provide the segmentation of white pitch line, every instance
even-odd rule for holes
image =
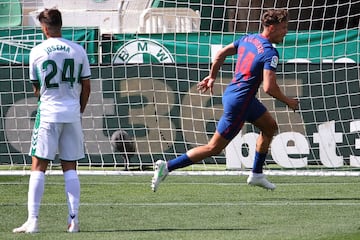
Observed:
[[[247,183],[243,182],[226,183],[214,182],[202,182],[198,183],[194,182],[165,182],[167,183],[163,183],[163,185],[200,185],[223,186],[241,186],[248,185]],[[316,186],[323,185],[357,185],[360,183],[358,182],[330,182],[316,183],[310,182],[298,183],[300,182],[294,183],[277,183],[275,182],[277,186],[299,186],[318,185]],[[148,182],[83,182],[80,184],[84,186],[87,185],[141,185],[149,185],[150,181]],[[27,181],[23,182],[0,182],[0,185],[28,185]],[[49,181],[45,183],[48,185],[64,185],[64,183],[62,182],[53,182]]]
[[[339,202],[324,200],[320,200],[315,202],[305,201],[307,202],[301,201],[276,201],[262,201],[252,202],[224,203],[213,203],[191,202],[175,202],[153,203],[81,203],[80,206],[92,206],[96,207],[103,206],[103,207],[110,206],[116,206],[139,207],[178,207],[195,206],[199,207],[204,206],[206,207],[211,206],[221,207],[252,206],[360,206],[360,201],[356,202]],[[45,203],[40,206],[67,206],[67,204],[53,203]],[[0,206],[27,206],[27,204],[0,204]]]
[[[285,171],[275,170],[265,170],[264,173],[270,176],[345,176],[360,176],[360,171],[342,171],[320,170],[289,170]],[[250,171],[231,171],[227,170],[207,171],[195,171],[173,171],[168,175],[181,176],[245,176],[249,175]],[[144,176],[153,175],[153,171],[128,171],[106,170],[78,170],[78,175],[90,175],[95,176],[99,175],[104,176]],[[30,175],[31,170],[0,170],[0,176],[23,176]],[[45,175],[61,175],[63,174],[61,170],[48,170]]]
[[[324,206],[329,206],[327,205],[334,206],[360,206],[360,202],[333,203],[325,202],[320,203],[308,202],[291,202],[293,201],[281,202],[278,201],[274,202],[250,202],[228,203],[182,203],[177,202],[171,203],[135,203],[123,203],[115,204],[115,206],[142,206],[146,207],[151,206],[157,207],[168,206],[174,207],[179,206],[177,207],[192,206],[215,206],[219,207],[244,206],[251,206],[255,205],[260,206]],[[92,204],[87,205],[86,203],[84,204],[80,204],[86,206],[91,206]],[[106,204],[109,206],[114,206],[114,204]],[[107,206],[105,205],[99,205],[102,206]]]

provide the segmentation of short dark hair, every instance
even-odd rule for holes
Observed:
[[[289,21],[288,11],[285,9],[269,9],[262,15],[262,20],[261,18],[262,25],[265,27],[269,27],[267,26],[278,24],[282,22],[286,22]]]
[[[48,27],[59,28],[59,30],[62,26],[62,18],[61,13],[58,9],[54,8],[49,9],[45,8],[37,17],[37,18],[41,24],[45,24]]]

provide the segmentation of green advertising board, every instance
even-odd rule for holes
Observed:
[[[189,33],[143,34],[120,34],[99,36],[99,30],[96,28],[64,28],[62,37],[79,43],[85,47],[91,64],[111,64],[134,63],[176,63],[185,64],[210,63],[216,52],[220,48],[232,42],[245,34],[239,33],[235,34],[203,32]],[[360,44],[359,31],[356,29],[351,30],[343,29],[345,30],[332,31],[289,32],[283,43],[276,45],[280,55],[280,61],[287,62],[296,59],[300,59],[313,63],[332,62],[344,60],[355,63],[360,63]],[[0,64],[5,65],[10,63],[23,64],[28,64],[28,58],[31,48],[45,39],[39,28],[9,28],[11,29],[0,29]],[[227,60],[229,63],[235,59],[229,58]]]
[[[245,34],[224,34],[200,32],[202,33],[170,34],[121,34],[112,36],[112,41],[103,44],[103,63],[113,63],[117,64],[124,63],[155,63],[159,62],[170,63],[207,63],[211,62],[218,49],[232,42]],[[285,62],[301,59],[313,63],[319,63],[329,61],[335,62],[339,60],[345,60],[355,63],[360,63],[360,42],[358,30],[345,30],[333,31],[293,32],[289,32],[285,38],[284,42],[276,45],[280,56],[280,61]],[[235,59],[228,58],[228,63]],[[159,56],[154,58],[148,56]]]
[[[0,29],[0,65],[17,64],[28,64],[30,51],[34,46],[44,41],[45,37],[42,32],[40,28],[20,27],[22,28],[12,28]],[[94,64],[98,63],[99,32],[98,28],[63,28],[62,33],[63,37],[70,40],[74,41],[80,44],[85,48],[88,55],[90,64]]]

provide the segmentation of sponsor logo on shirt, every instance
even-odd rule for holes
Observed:
[[[271,67],[276,68],[279,61],[279,60],[277,56],[273,56],[271,61],[271,65],[270,63]]]

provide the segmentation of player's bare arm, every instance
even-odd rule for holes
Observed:
[[[218,51],[218,52],[215,57],[211,67],[209,75],[202,80],[202,81],[198,83],[197,88],[197,90],[201,92],[201,93],[205,93],[208,89],[210,89],[210,93],[213,94],[213,86],[216,79],[216,77],[220,68],[223,64],[227,56],[234,55],[236,54],[236,49],[233,43],[231,43],[225,47]]]
[[[299,100],[285,96],[280,89],[276,81],[276,74],[274,71],[268,70],[264,70],[263,73],[263,89],[266,93],[280,101],[284,103],[289,107],[294,110],[298,109]]]
[[[80,97],[80,112],[83,113],[85,109],[88,102],[89,97],[91,89],[90,80],[91,79],[83,79],[82,82],[82,89]]]
[[[40,85],[37,83],[33,83],[32,87],[33,85],[33,91],[35,96],[38,97],[40,96]]]

